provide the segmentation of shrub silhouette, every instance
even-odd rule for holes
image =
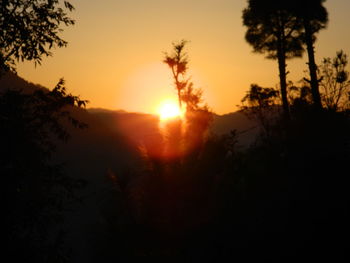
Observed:
[[[0,93],[0,137],[4,139],[0,151],[0,172],[3,176],[6,187],[4,199],[6,203],[5,208],[7,249],[7,253],[14,260],[25,260],[30,262],[65,261],[66,254],[63,250],[62,217],[68,203],[75,199],[74,191],[83,186],[83,181],[70,178],[63,173],[60,165],[51,162],[51,157],[59,141],[66,141],[69,137],[66,127],[68,122],[76,128],[83,128],[87,126],[70,115],[69,107],[84,107],[86,102],[66,92],[63,79],[56,86],[52,91],[38,89],[28,94],[18,90],[9,89]],[[17,253],[18,249],[22,253]]]

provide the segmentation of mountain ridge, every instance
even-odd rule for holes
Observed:
[[[76,108],[72,110],[72,114],[81,119],[87,121],[90,127],[93,127],[96,121],[100,127],[103,123],[105,129],[117,132],[131,139],[130,135],[135,136],[134,140],[138,141],[140,136],[136,133],[142,133],[144,129],[146,133],[150,131],[148,130],[156,128],[151,126],[155,126],[159,119],[157,115],[139,112],[129,112],[123,109],[115,110],[98,107],[97,108],[91,107],[93,108],[80,109]],[[258,132],[256,127],[256,123],[245,116],[242,112],[237,111],[220,115],[213,113],[213,120],[210,126],[209,131],[211,134],[220,136],[231,133],[229,132],[235,130],[239,136],[240,144],[246,146],[253,141]],[[16,74],[9,72],[0,78],[0,91],[4,91],[9,88],[19,90],[25,93],[33,92],[36,89],[49,89],[39,84],[35,84],[24,79]],[[135,131],[130,130],[135,128]]]

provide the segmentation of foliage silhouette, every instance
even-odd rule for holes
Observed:
[[[202,89],[194,89],[194,84],[190,81],[190,77],[187,77],[188,63],[188,54],[184,51],[187,41],[183,40],[173,45],[173,51],[172,55],[165,54],[165,58],[163,62],[167,64],[171,70],[173,75],[174,83],[178,93],[179,105],[181,109],[183,102],[186,106],[186,112],[185,116],[186,120],[185,133],[183,137],[183,145],[185,153],[193,153],[200,149],[204,139],[207,130],[212,119],[212,114],[207,105],[202,105]],[[177,122],[179,126],[177,129],[181,131],[182,122]],[[173,138],[176,142],[182,144],[177,135],[177,139]],[[176,129],[174,125],[171,129]]]
[[[86,128],[85,124],[71,116],[69,107],[84,107],[87,101],[82,100],[78,97],[66,93],[62,78],[52,91],[40,89],[27,93],[20,90],[1,90],[0,99],[0,137],[4,138],[0,153],[0,172],[3,176],[6,187],[4,200],[6,200],[6,225],[7,253],[14,261],[25,260],[29,262],[67,262],[67,255],[62,246],[63,238],[62,225],[63,215],[68,203],[75,199],[74,191],[83,186],[84,181],[71,178],[62,173],[62,167],[52,162],[51,157],[59,141],[66,141],[69,137],[67,130],[67,123],[77,128]],[[17,253],[18,249],[22,253]]]
[[[349,94],[350,90],[349,71],[345,70],[348,63],[348,59],[344,51],[341,50],[336,53],[336,56],[332,59],[328,57],[323,59],[321,64],[319,67],[319,74],[321,77],[320,85],[322,93],[322,100],[324,104],[327,109],[335,111],[342,110],[349,108]]]
[[[277,59],[279,68],[280,85],[282,102],[285,118],[290,119],[287,95],[287,83],[286,78],[287,74],[286,69],[286,60],[292,58],[302,56],[303,51],[301,35],[302,33],[302,25],[295,15],[291,11],[288,5],[288,3],[279,1],[271,0],[267,1],[249,0],[247,8],[243,10],[243,23],[247,28],[245,37],[248,43],[253,46],[254,52],[266,53],[268,59]]]
[[[183,40],[177,43],[173,43],[173,53],[170,54],[166,53],[163,62],[168,65],[172,72],[175,87],[177,91],[178,96],[178,100],[180,109],[182,108],[182,94],[186,88],[189,84],[189,78],[186,77],[187,66],[188,62],[187,54],[184,52],[184,48],[187,41]]]
[[[249,90],[242,100],[242,105],[240,109],[243,112],[249,117],[257,121],[261,125],[263,136],[270,136],[271,126],[279,117],[279,92],[272,88],[262,88],[256,84],[252,84]]]
[[[243,175],[246,200],[243,205],[254,211],[251,215],[245,213],[246,221],[256,217],[260,220],[257,224],[257,229],[253,231],[254,235],[268,244],[262,247],[262,251],[272,245],[279,246],[274,240],[286,242],[278,255],[283,258],[286,254],[310,258],[332,258],[336,250],[338,259],[344,259],[346,249],[342,240],[343,236],[341,229],[345,229],[345,222],[340,218],[347,217],[345,209],[349,198],[345,196],[346,191],[343,186],[349,184],[349,179],[341,172],[345,167],[350,157],[349,152],[349,115],[345,112],[322,111],[322,113],[314,111],[310,88],[305,92],[303,87],[296,90],[296,95],[291,102],[291,108],[292,118],[287,127],[278,122],[273,123],[270,127],[271,132],[266,136],[260,139],[260,143],[254,146],[244,154],[243,166],[236,172]],[[321,247],[328,250],[321,255],[317,252]],[[266,252],[261,255],[268,258],[272,251]],[[335,222],[339,223],[337,230],[332,227]],[[288,245],[294,249],[288,249]],[[334,240],[334,244],[329,240]]]
[[[51,56],[50,49],[54,47],[64,47],[68,43],[58,35],[62,30],[61,25],[69,26],[74,24],[74,20],[68,17],[66,11],[73,11],[74,7],[67,1],[53,0],[2,0],[0,6],[0,77],[6,71],[10,69],[15,70],[15,65],[17,61],[31,60],[36,64],[40,64],[43,56]]]

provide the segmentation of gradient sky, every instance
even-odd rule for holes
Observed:
[[[69,42],[69,47],[53,50],[53,57],[43,58],[42,65],[35,68],[33,63],[27,62],[18,64],[18,74],[29,81],[53,88],[61,77],[65,78],[68,90],[72,93],[90,101],[88,107],[98,107],[117,110],[122,109],[129,111],[155,113],[162,100],[176,97],[169,70],[162,61],[165,51],[171,51],[171,43],[183,39],[190,40],[187,49],[190,60],[190,73],[195,86],[203,89],[205,101],[214,112],[221,114],[235,111],[252,82],[262,86],[275,87],[278,83],[278,71],[277,62],[265,59],[264,55],[252,53],[252,48],[244,40],[245,29],[242,25],[242,11],[246,5],[246,0],[107,0],[100,1],[92,0],[70,0],[76,9],[71,15],[76,21],[76,25],[65,29],[61,36]],[[323,57],[333,57],[336,51],[342,49],[349,54],[350,50],[350,36],[349,32],[350,20],[350,0],[328,0],[325,5],[329,13],[329,26],[319,33],[316,45],[316,58],[319,63]],[[289,71],[288,80],[297,81],[304,77],[306,68],[306,53],[302,59],[294,59],[287,62]]]

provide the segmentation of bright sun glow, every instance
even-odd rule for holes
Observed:
[[[158,110],[158,114],[159,114],[161,120],[165,120],[173,118],[179,117],[182,115],[181,111],[177,102],[170,100],[165,100],[167,101],[162,102]]]

